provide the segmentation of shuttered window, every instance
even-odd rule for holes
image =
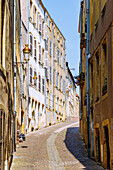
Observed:
[[[52,81],[52,67],[50,65],[50,84]]]
[[[35,22],[35,6],[33,6],[33,25]]]
[[[42,91],[44,94],[44,78],[42,78]]]
[[[35,76],[34,82],[34,86],[37,87],[37,73],[38,72],[34,71],[34,78]]]
[[[48,90],[46,90],[46,107],[48,107]]]
[[[58,100],[56,95],[56,112],[58,112]]]
[[[40,14],[39,16],[39,32],[41,35],[42,31],[42,19]]]
[[[32,53],[33,49],[32,51],[33,45],[33,39],[31,34],[30,37],[30,43],[31,55]]]
[[[39,62],[41,65],[41,59],[42,61],[41,56],[41,45],[39,45]]]
[[[37,56],[37,42],[38,41],[34,40],[34,57],[36,60]]]
[[[37,30],[38,28],[38,10],[37,12]]]
[[[51,39],[50,41],[50,57],[51,55]]]
[[[32,85],[32,68],[30,66],[30,82]]]
[[[59,65],[59,48],[57,51],[57,59]]]
[[[38,87],[39,91],[41,91],[41,76],[39,74],[38,78],[38,82],[39,80],[38,84],[39,82]]]

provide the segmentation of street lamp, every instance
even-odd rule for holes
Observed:
[[[24,60],[28,62],[29,60],[29,55],[31,51],[31,49],[29,49],[28,44],[25,44],[25,48],[23,50],[24,56]],[[28,59],[27,60],[25,55],[28,55]]]
[[[29,59],[29,55],[31,51],[31,49],[29,49],[28,44],[25,44],[25,48],[23,50],[24,58],[25,62],[23,63],[28,63]],[[27,112],[27,131],[28,129],[28,123],[29,109],[29,63],[28,65],[28,99]],[[27,54],[27,59],[26,57]]]

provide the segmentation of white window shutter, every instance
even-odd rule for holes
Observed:
[[[37,13],[37,30],[38,28],[38,11]]]
[[[47,57],[48,53],[49,52],[45,51],[45,68],[49,67],[48,66],[48,58]]]
[[[47,40],[47,23],[45,22],[44,26],[45,26],[44,39]]]
[[[35,24],[35,6],[33,6],[33,24]]]

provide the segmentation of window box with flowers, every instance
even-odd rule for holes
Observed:
[[[107,84],[104,84],[102,90],[102,95],[104,96],[107,92]]]

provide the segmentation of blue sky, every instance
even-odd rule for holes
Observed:
[[[80,0],[46,0],[42,0],[43,3],[46,8],[56,24],[66,39],[66,60],[68,61],[70,69],[71,68],[75,68],[75,71],[72,71],[73,75],[75,76],[79,74],[79,65],[80,55],[80,51],[79,44],[80,46],[79,40],[80,42],[79,37],[78,28],[79,20],[80,2]],[[77,93],[79,93],[78,87],[77,89]]]

